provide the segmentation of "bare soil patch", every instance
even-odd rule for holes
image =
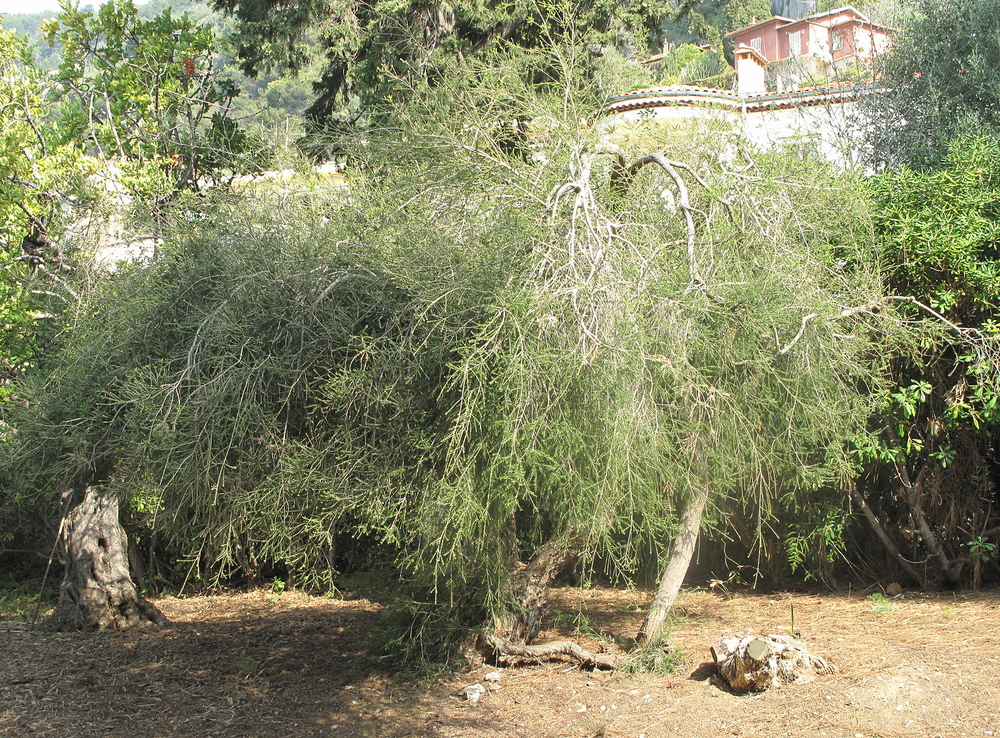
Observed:
[[[880,605],[857,595],[683,592],[669,638],[682,655],[674,675],[587,672],[568,664],[532,664],[500,668],[499,688],[472,705],[457,697],[465,686],[478,682],[494,667],[448,677],[431,686],[405,680],[363,650],[359,639],[373,623],[379,606],[360,600],[340,600],[256,591],[181,599],[166,597],[155,601],[172,623],[168,628],[94,634],[29,633],[20,621],[0,620],[0,736],[105,737],[115,735],[281,738],[304,736],[355,736],[376,738],[486,736],[574,737],[743,736],[1000,736],[1000,591],[973,595],[905,595]],[[838,667],[838,673],[757,695],[737,696],[726,691],[711,674],[709,646],[726,633],[789,633],[791,605],[803,641]],[[618,646],[607,634],[634,635],[640,623],[647,592],[600,589],[558,590],[546,637],[577,637],[586,648],[615,650]]]

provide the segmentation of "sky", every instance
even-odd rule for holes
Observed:
[[[59,11],[59,4],[58,0],[0,0],[0,13],[8,13],[12,14],[27,13],[37,13],[48,10],[53,11]],[[100,5],[102,0],[84,0],[80,5],[94,4],[92,5]]]

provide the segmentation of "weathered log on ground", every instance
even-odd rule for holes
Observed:
[[[587,668],[613,670],[617,662],[617,656],[606,653],[593,653],[583,649],[577,642],[567,640],[528,645],[516,643],[510,640],[491,634],[480,636],[480,646],[494,658],[504,657],[509,658],[516,658],[534,661],[541,661],[554,659],[574,661]]]
[[[84,499],[70,515],[64,527],[64,538],[66,562],[65,575],[56,609],[45,624],[46,630],[85,630],[108,629],[122,630],[141,624],[166,625],[167,621],[160,611],[139,594],[130,576],[127,537],[119,522],[118,501],[99,494],[92,488],[88,488]]]
[[[749,634],[743,636],[725,636],[711,649],[719,674],[730,686],[735,693],[760,692],[783,683],[805,683],[813,680],[817,674],[830,673],[836,670],[826,660],[808,652],[804,643],[786,636],[776,635],[761,636]]]

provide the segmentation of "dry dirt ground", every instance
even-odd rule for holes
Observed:
[[[156,601],[173,623],[168,629],[96,634],[46,634],[27,631],[22,622],[0,619],[0,732],[1,736],[292,738],[300,736],[420,737],[455,738],[460,736],[595,737],[835,736],[844,738],[906,736],[1000,736],[1000,593],[909,595],[880,604],[858,595],[752,594],[697,591],[681,593],[669,640],[683,655],[673,675],[587,672],[566,664],[530,664],[500,669],[499,688],[472,705],[456,695],[495,667],[449,676],[431,685],[403,679],[363,651],[358,637],[371,625],[378,607],[368,602],[257,592]],[[836,664],[838,672],[750,697],[730,694],[711,676],[709,647],[724,633],[788,632],[792,604],[796,627],[811,650]],[[566,590],[557,591],[548,637],[575,635],[588,646],[598,648],[602,632],[634,634],[649,595],[634,590]]]

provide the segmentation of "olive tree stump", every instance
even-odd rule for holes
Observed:
[[[93,488],[88,488],[83,501],[71,512],[64,525],[65,575],[57,605],[45,625],[47,630],[86,630],[109,629],[122,630],[141,624],[165,625],[167,621],[160,611],[140,595],[130,576],[127,537],[119,522],[118,500],[100,494]]]
[[[829,673],[835,670],[825,659],[808,652],[805,644],[792,638],[779,635],[760,636],[748,634],[744,636],[725,636],[711,649],[718,673],[736,693],[760,692],[783,683],[805,683],[813,680],[817,674]]]

